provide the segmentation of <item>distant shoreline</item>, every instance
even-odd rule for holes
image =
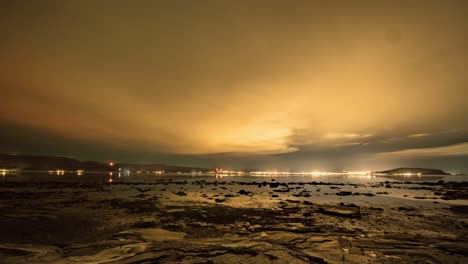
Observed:
[[[333,174],[384,175],[391,176],[434,175],[453,175],[440,169],[424,168],[412,168],[408,167],[379,171],[341,172],[311,172],[289,171],[259,171],[251,170],[225,171],[221,169],[193,167],[189,166],[177,166],[161,164],[142,164],[122,163],[91,161],[81,161],[77,159],[65,157],[51,156],[16,155],[0,154],[0,172],[17,172],[21,171],[26,172],[52,172],[56,171],[71,172],[75,172],[80,171],[88,173],[101,173],[121,171],[126,171],[146,173],[204,173],[227,174],[246,173],[258,175],[322,175]],[[460,176],[465,174],[456,174]]]

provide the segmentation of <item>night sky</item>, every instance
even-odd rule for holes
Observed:
[[[22,1],[0,1],[0,152],[10,154],[64,155],[86,160],[117,161],[234,168],[314,170],[369,170],[408,166],[441,168],[451,172],[468,171],[468,1],[177,1]]]

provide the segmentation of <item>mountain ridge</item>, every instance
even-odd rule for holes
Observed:
[[[120,168],[128,170],[156,171],[177,172],[189,172],[193,170],[202,171],[208,171],[211,169],[197,167],[185,166],[179,166],[160,164],[143,164],[121,163],[115,163],[111,165],[110,163],[95,161],[82,161],[75,158],[56,156],[17,155],[0,154],[0,168],[9,169],[46,171],[47,170],[77,170],[100,171],[112,171]]]
[[[405,174],[410,173],[410,174],[431,175],[452,175],[440,169],[424,168],[419,168],[405,167],[401,167],[399,168],[393,169],[380,171],[376,171],[376,173],[387,174]]]

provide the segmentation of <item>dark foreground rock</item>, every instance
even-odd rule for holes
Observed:
[[[458,205],[447,208],[421,208],[406,206],[359,206],[345,202],[321,204],[312,196],[304,196],[302,190],[297,189],[295,197],[286,192],[271,198],[273,190],[257,187],[258,183],[252,186],[264,192],[263,204],[260,192],[254,194],[244,186],[239,190],[223,189],[223,194],[213,193],[209,197],[195,184],[192,190],[187,188],[170,190],[170,185],[162,184],[163,189],[145,185],[87,186],[50,184],[45,187],[0,186],[0,263],[216,263],[452,263],[468,263],[467,205]],[[291,188],[296,183],[288,183],[289,187],[278,185],[275,189]],[[363,198],[354,195],[340,198]]]
[[[319,207],[318,212],[330,215],[345,217],[354,217],[359,218],[361,215],[360,211],[360,207],[355,205],[336,205],[338,206],[330,205],[323,205]]]

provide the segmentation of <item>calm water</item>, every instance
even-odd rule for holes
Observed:
[[[346,202],[361,205],[381,206],[385,205],[396,206],[434,207],[445,207],[456,204],[468,205],[468,200],[444,200],[434,194],[433,190],[420,188],[425,186],[417,183],[426,182],[451,181],[456,182],[467,181],[468,177],[463,175],[458,176],[446,175],[422,176],[378,176],[336,175],[280,176],[228,176],[175,174],[151,174],[143,173],[139,174],[122,172],[118,173],[84,173],[79,175],[75,172],[66,172],[62,174],[42,172],[24,172],[17,174],[8,174],[0,176],[0,182],[42,182],[104,184],[125,196],[125,186],[116,184],[120,182],[145,183],[164,182],[166,183],[151,186],[153,194],[162,193],[170,194],[180,191],[188,192],[190,199],[204,201],[202,194],[214,195],[222,197],[226,194],[236,194],[242,189],[253,193],[253,197],[243,196],[239,198],[230,198],[228,204],[241,206],[247,202],[256,203],[261,206],[272,201],[284,200],[288,199],[301,201],[306,200],[316,203],[333,203]],[[255,182],[260,183],[275,181],[289,183],[290,191],[286,192],[274,192],[285,188],[281,186],[275,189],[263,186],[259,187],[255,184],[242,184]],[[335,195],[340,192],[352,192],[353,195],[343,196]],[[294,196],[304,191],[311,195],[307,197],[299,196]],[[332,185],[322,184],[311,184],[299,185],[302,183],[332,183]],[[205,180],[205,184],[196,184],[196,182]],[[376,196],[367,196],[363,194],[373,193]],[[174,196],[170,199],[177,199],[180,197]],[[179,184],[168,184],[169,181]]]
[[[375,176],[353,175],[317,175],[295,176],[248,176],[226,176],[202,174],[186,174],[168,173],[164,174],[144,173],[139,174],[123,172],[103,173],[85,173],[79,174],[75,172],[65,172],[61,174],[45,172],[23,172],[0,175],[0,181],[7,182],[54,182],[77,183],[95,183],[108,182],[111,178],[113,183],[118,182],[140,182],[147,183],[165,180],[170,180],[197,181],[201,180],[210,181],[231,181],[250,182],[254,181],[259,182],[274,180],[280,182],[313,182],[336,183],[345,183],[358,184],[375,183],[387,181],[391,181],[432,182],[436,182],[442,180],[446,182],[452,181],[455,182],[468,181],[468,176],[464,175],[442,175],[420,176]]]

